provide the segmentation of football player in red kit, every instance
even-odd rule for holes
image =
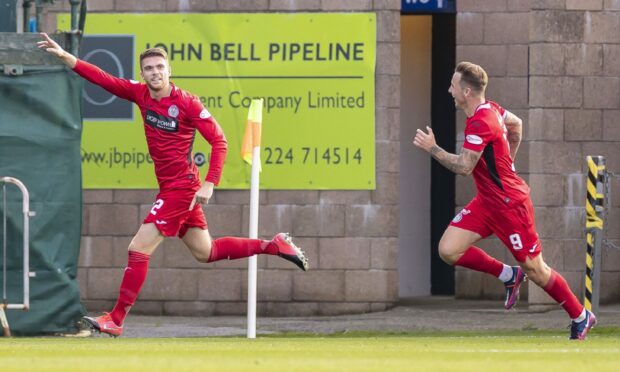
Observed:
[[[534,210],[529,194],[529,187],[516,173],[513,162],[521,140],[522,120],[494,102],[484,99],[488,78],[482,67],[469,62],[461,62],[456,67],[449,90],[454,99],[456,107],[462,109],[467,116],[463,147],[459,155],[448,153],[437,145],[431,127],[425,131],[418,129],[413,144],[430,153],[433,158],[456,174],[465,175],[473,174],[477,192],[473,200],[456,215],[444,233],[439,244],[439,254],[445,262],[490,274],[504,282],[506,291],[505,308],[510,309],[517,303],[520,286],[527,277],[543,289],[564,308],[572,320],[569,339],[584,339],[587,333],[596,323],[596,317],[585,308],[571,291],[564,278],[558,273],[546,265],[542,258],[540,241],[535,227]],[[474,245],[478,241],[491,235],[495,234],[508,248],[520,265],[511,267],[493,258]]]
[[[41,33],[43,40],[38,42],[38,46],[57,57],[82,77],[119,97],[136,103],[141,111],[148,148],[154,164],[159,191],[152,208],[128,247],[129,255],[120,288],[118,300],[112,311],[98,317],[85,317],[85,321],[95,329],[113,336],[121,336],[125,317],[135,301],[146,278],[150,256],[165,237],[179,236],[199,262],[212,262],[224,259],[235,259],[260,254],[278,255],[294,263],[303,270],[308,270],[308,261],[302,250],[295,246],[288,234],[279,233],[271,240],[265,240],[229,237],[212,240],[201,205],[208,203],[213,193],[214,186],[219,183],[227,150],[227,142],[220,126],[197,97],[177,87],[169,81],[171,72],[166,53],[162,48],[149,48],[140,55],[140,74],[145,83],[117,78],[65,51],[46,34]],[[208,173],[202,182],[191,152],[196,130],[205,138],[212,148]]]

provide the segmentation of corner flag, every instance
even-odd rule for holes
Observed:
[[[249,226],[249,238],[254,239],[258,239],[259,182],[259,174],[261,167],[260,154],[261,132],[262,113],[263,99],[254,99],[251,103],[242,144],[241,155],[242,159],[251,165],[250,207]],[[257,257],[254,255],[248,259],[248,277],[247,316],[248,320],[247,325],[247,337],[252,339],[256,338],[256,313],[257,291]]]
[[[261,130],[262,114],[263,98],[252,100],[249,110],[241,148],[241,156],[244,161],[252,166],[253,154],[253,149],[256,147],[260,147],[261,139]]]

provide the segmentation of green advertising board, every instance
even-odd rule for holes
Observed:
[[[133,38],[132,66],[134,75],[124,77],[139,80],[139,53],[147,48],[158,46],[168,50],[174,84],[198,96],[223,128],[230,147],[219,188],[236,189],[249,188],[250,168],[240,157],[240,148],[251,98],[264,98],[261,156],[262,170],[260,184],[262,189],[375,189],[375,91],[374,82],[376,47],[376,18],[374,13],[282,13],[277,14],[89,14],[85,31],[86,37],[124,35]],[[148,154],[140,112],[134,104],[132,118],[123,120],[84,120],[82,145],[83,184],[85,188],[157,188],[151,161]],[[197,134],[193,151],[206,160],[200,168],[203,177],[208,167],[209,145]],[[61,14],[57,22],[60,29],[69,29],[69,17]]]

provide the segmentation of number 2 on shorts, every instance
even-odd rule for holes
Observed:
[[[151,214],[155,215],[157,214],[157,210],[161,208],[163,206],[164,202],[162,199],[157,199],[153,204],[153,206],[150,212]]]

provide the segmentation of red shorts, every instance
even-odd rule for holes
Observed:
[[[522,202],[516,204],[509,209],[497,209],[485,208],[480,199],[476,197],[455,216],[450,225],[477,233],[484,238],[494,234],[506,245],[518,262],[525,262],[526,257],[534,258],[541,253],[541,244],[535,226],[534,208],[529,197]]]
[[[142,223],[153,223],[163,235],[168,237],[175,236],[183,237],[189,228],[196,227],[203,229],[208,229],[207,222],[200,204],[194,206],[193,210],[189,211],[189,207],[194,196],[198,188],[194,189],[178,189],[166,191],[160,191],[149,213]]]

